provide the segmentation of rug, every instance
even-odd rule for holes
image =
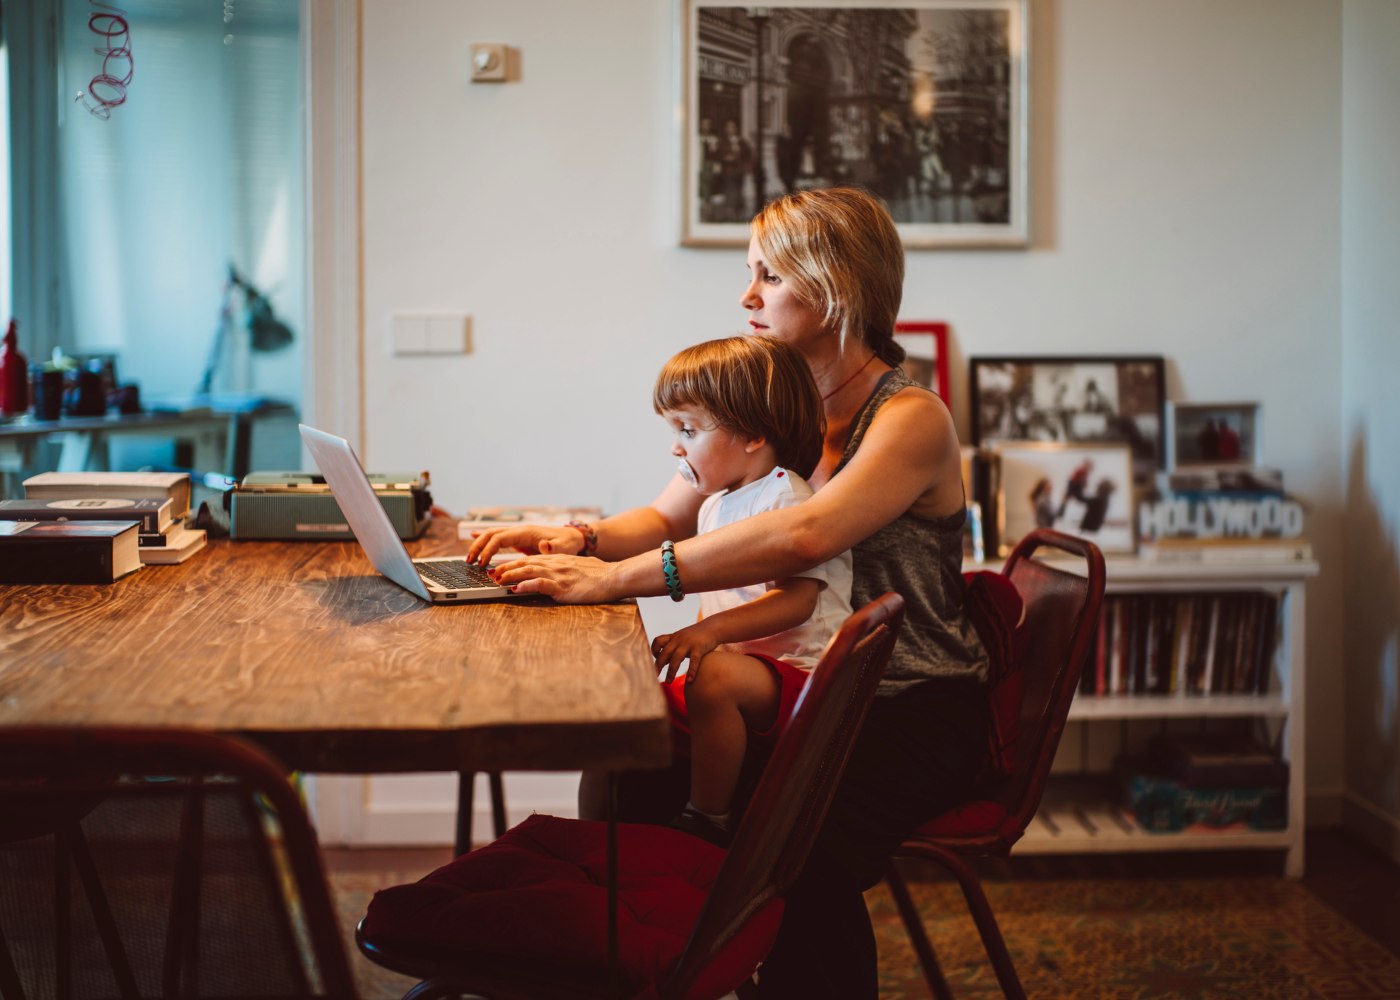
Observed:
[[[1316,997],[1340,1000],[1400,1000],[1400,958],[1357,929],[1299,883],[1275,877],[1195,879],[1081,878],[988,881],[984,884],[1029,997],[1059,1000],[1308,1000]],[[909,880],[954,994],[960,999],[1002,996],[954,882]],[[888,890],[880,885],[867,895],[880,953],[881,1000],[921,1000],[930,996]],[[348,941],[374,889],[417,879],[423,872],[334,872],[332,882]],[[398,1000],[414,982],[377,967],[355,954],[352,959],[362,1000]]]

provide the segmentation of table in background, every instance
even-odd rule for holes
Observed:
[[[184,565],[148,567],[105,586],[0,586],[0,725],[184,727],[240,735],[265,747],[289,768],[320,773],[460,772],[467,787],[474,771],[621,769],[665,766],[671,752],[665,710],[636,604],[564,607],[542,599],[431,607],[376,573],[356,543],[215,541]],[[409,545],[417,556],[461,553],[454,522],[435,519],[426,538]]]

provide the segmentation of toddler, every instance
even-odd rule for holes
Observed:
[[[675,720],[691,734],[691,787],[689,804],[673,825],[721,844],[728,842],[731,805],[750,740],[774,741],[789,717],[808,675],[834,632],[850,614],[851,558],[848,552],[799,575],[752,586],[700,594],[700,616],[694,625],[654,638],[652,648]],[[673,427],[680,475],[705,497],[698,516],[697,533],[704,533],[770,509],[795,505],[813,494],[806,480],[821,457],[824,429],[822,403],[806,361],[793,348],[767,337],[745,336],[703,343],[674,355],[659,374],[653,394],[654,409]],[[681,664],[690,664],[678,680]]]

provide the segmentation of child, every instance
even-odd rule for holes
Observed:
[[[673,825],[721,844],[728,842],[731,806],[750,738],[772,742],[790,716],[807,676],[834,632],[850,614],[851,556],[847,552],[801,575],[752,586],[702,594],[698,622],[677,632],[656,637],[651,646],[676,720],[691,730],[691,801]],[[661,371],[654,390],[654,408],[673,427],[680,474],[706,498],[698,514],[697,533],[703,533],[767,510],[794,505],[813,494],[807,480],[821,455],[824,427],[821,399],[806,362],[792,347],[760,335],[706,342],[678,353]],[[683,681],[675,679],[684,661],[690,662]]]

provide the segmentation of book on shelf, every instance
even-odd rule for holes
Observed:
[[[152,472],[47,472],[30,477],[24,481],[25,496],[29,499],[97,498],[108,497],[135,499],[170,499],[172,503],[171,517],[183,517],[190,508],[190,477],[188,473]]]
[[[1139,544],[1138,558],[1165,563],[1189,563],[1222,564],[1256,562],[1279,563],[1306,562],[1312,560],[1312,549],[1309,542],[1300,538],[1168,538]]]
[[[0,584],[25,584],[110,583],[142,567],[138,543],[138,525],[130,521],[0,521]]]
[[[83,497],[79,498],[0,500],[0,519],[25,521],[38,520],[68,521],[84,520],[135,521],[141,534],[159,534],[169,528],[172,522],[173,501],[168,498],[163,500],[122,498]]]
[[[139,551],[139,559],[146,564],[170,565],[182,563],[206,547],[207,535],[206,530],[187,527],[181,523],[176,525],[166,537],[164,545],[154,546],[140,546]]]
[[[1118,694],[1141,695],[1266,694],[1270,687],[1273,659],[1278,646],[1278,594],[1265,590],[1232,590],[1195,593],[1113,593],[1106,597],[1095,644],[1089,652],[1079,690],[1087,696]]]

